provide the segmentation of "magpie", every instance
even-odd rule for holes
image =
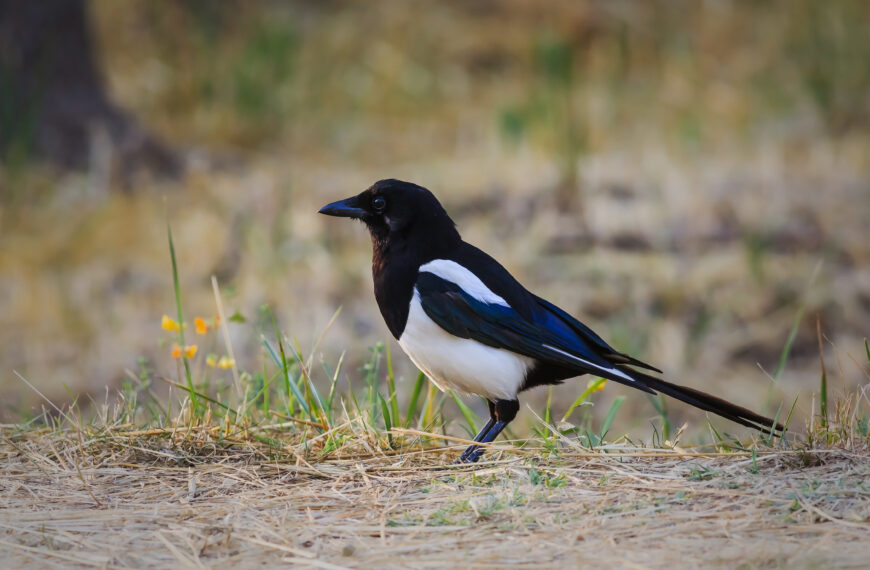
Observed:
[[[653,394],[662,393],[745,426],[774,433],[785,428],[773,420],[696,389],[669,383],[648,372],[662,373],[655,367],[614,349],[594,331],[558,307],[526,290],[498,261],[462,239],[454,223],[434,195],[425,188],[409,182],[382,179],[358,195],[326,205],[318,213],[361,220],[368,227],[373,247],[372,266],[375,298],[388,328],[413,363],[441,390],[452,389],[487,399],[490,418],[473,440],[477,443],[491,443],[518,414],[518,393],[537,386],[559,384],[572,377],[591,374]],[[458,459],[463,463],[476,462],[483,454],[483,446],[470,445]]]

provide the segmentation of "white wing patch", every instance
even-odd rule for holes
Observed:
[[[525,380],[527,372],[534,366],[534,360],[507,350],[488,346],[474,340],[457,337],[444,330],[427,315],[421,304],[419,293],[415,287],[406,326],[398,342],[417,367],[441,389],[452,388],[461,392],[477,394],[489,399],[514,399]]]
[[[419,368],[440,388],[450,387],[464,392],[478,394],[488,398],[514,399],[535,359],[516,354],[508,350],[492,348],[476,341],[453,336],[431,320],[422,308],[419,293],[415,287],[405,331],[399,340],[399,344]],[[419,272],[427,272],[455,284],[470,296],[483,303],[510,306],[503,298],[492,291],[472,272],[455,261],[442,259],[437,259],[420,266]],[[542,347],[571,359],[588,368],[600,370],[634,383],[634,379],[616,368],[598,365],[548,344],[542,344]]]
[[[489,304],[497,304],[509,307],[508,303],[500,296],[491,291],[475,274],[455,261],[442,259],[436,259],[421,266],[418,271],[430,273],[455,284],[468,294],[479,301]]]
[[[600,366],[569,353],[547,344],[542,344],[541,346],[548,349],[573,359],[587,366],[619,376],[633,383],[636,381],[618,369]]]

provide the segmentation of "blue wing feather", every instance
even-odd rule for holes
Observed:
[[[655,367],[623,353],[617,351],[613,348],[590,328],[558,307],[542,298],[533,295],[534,299],[543,309],[542,316],[536,315],[536,319],[543,318],[543,324],[546,328],[559,330],[564,338],[578,337],[587,343],[593,345],[593,349],[606,358],[620,364],[626,364],[636,366],[661,373],[662,371]]]
[[[463,291],[460,287],[433,274],[424,272],[420,274],[416,285],[422,307],[430,318],[449,333],[462,338],[469,338],[490,346],[507,350],[546,362],[577,370],[578,374],[589,372],[631,381],[626,373],[615,368],[613,363],[605,359],[563,324],[550,328],[546,324],[528,320],[508,306],[482,302]]]
[[[589,328],[554,305],[527,292],[493,260],[489,273],[477,274],[485,284],[514,307],[480,301],[462,290],[458,285],[427,272],[418,275],[416,289],[425,313],[447,332],[459,337],[472,339],[492,347],[509,350],[535,359],[539,365],[532,369],[544,373],[543,383],[551,383],[568,377],[574,370],[577,374],[592,373],[633,387],[651,394],[662,393],[744,425],[765,431],[783,431],[783,426],[770,419],[711,395],[689,388],[670,383],[633,369],[628,366],[644,367],[659,372],[656,368],[615,350]],[[472,248],[471,252],[488,259],[483,253]]]

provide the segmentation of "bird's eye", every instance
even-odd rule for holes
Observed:
[[[383,212],[386,206],[386,200],[381,196],[377,196],[372,199],[371,204],[373,209],[378,213]]]

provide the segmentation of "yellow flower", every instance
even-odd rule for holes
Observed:
[[[194,322],[196,333],[202,335],[207,333],[208,327],[204,319],[198,317],[194,318]]]
[[[182,329],[178,322],[166,315],[163,315],[161,323],[161,327],[165,330],[173,332],[178,332]]]
[[[217,363],[217,367],[223,369],[227,369],[235,367],[235,360],[231,359],[226,356],[221,356]]]
[[[182,348],[179,344],[175,343],[173,345],[171,354],[172,358],[180,358],[183,353],[186,358],[191,359],[195,357],[198,348],[197,345],[189,345]]]
[[[215,354],[211,353],[207,356],[206,362],[207,366],[211,367],[215,367],[217,362],[217,357]]]
[[[602,391],[605,387],[607,380],[602,378],[597,378],[589,381],[587,387],[591,393]]]

